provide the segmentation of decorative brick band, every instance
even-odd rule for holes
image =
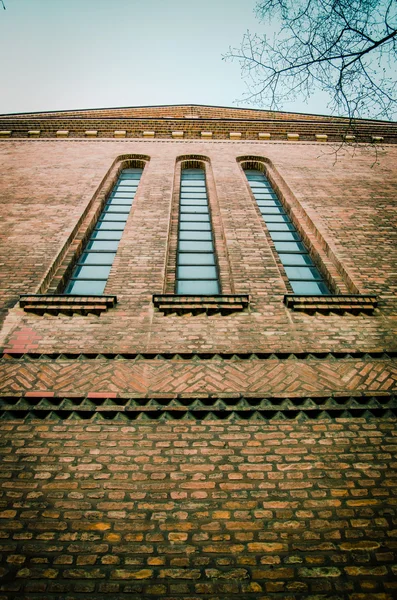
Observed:
[[[117,296],[90,296],[54,295],[20,295],[20,306],[27,312],[32,312],[40,315],[49,314],[55,315],[60,313],[70,315],[77,314],[81,315],[92,314],[100,314],[115,306],[117,300]]]
[[[246,397],[188,397],[171,399],[166,397],[134,397],[116,398],[98,394],[89,394],[85,397],[56,397],[38,393],[28,394],[24,396],[8,396],[0,398],[0,418],[10,419],[32,417],[51,420],[57,419],[131,420],[142,419],[168,420],[181,419],[199,419],[222,420],[235,418],[249,420],[274,420],[296,419],[300,420],[332,418],[367,417],[377,416],[390,418],[397,415],[397,399],[394,395],[386,394],[368,397],[362,396],[280,398]]]
[[[374,295],[335,295],[327,296],[323,295],[309,296],[290,294],[284,295],[284,302],[288,308],[298,311],[310,313],[319,312],[323,312],[327,313],[331,312],[342,313],[346,312],[355,313],[363,312],[372,313],[377,305],[377,297]]]
[[[241,311],[249,306],[249,295],[225,295],[203,296],[186,296],[170,294],[163,294],[161,295],[153,295],[153,304],[162,312],[166,314],[172,313],[181,314],[189,313],[196,314],[206,312],[207,314],[220,313],[226,314],[237,311]]]
[[[243,353],[207,352],[156,353],[152,352],[128,353],[107,352],[103,354],[99,352],[81,353],[68,352],[64,353],[60,352],[42,353],[25,352],[23,353],[5,349],[0,355],[0,359],[20,361],[21,360],[49,360],[53,361],[74,360],[78,361],[82,359],[91,360],[101,359],[126,361],[145,360],[151,361],[159,359],[169,361],[211,361],[215,360],[241,362],[256,360],[264,361],[277,359],[282,361],[295,360],[310,360],[314,359],[319,361],[353,359],[364,360],[391,360],[397,357],[397,351],[380,352],[376,351],[334,352],[276,352],[272,353],[258,352]]]

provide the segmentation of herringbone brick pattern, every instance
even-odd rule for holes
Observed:
[[[124,394],[135,393],[143,395],[165,395],[170,397],[181,395],[216,395],[225,393],[296,396],[321,395],[335,393],[346,393],[373,394],[379,392],[392,392],[397,390],[397,365],[395,361],[350,359],[333,361],[324,360],[254,360],[246,361],[208,360],[193,362],[182,360],[113,360],[99,359],[84,361],[63,359],[59,360],[4,360],[1,365],[0,393],[5,394],[20,394],[31,391],[50,391],[60,395],[71,393],[85,395],[90,392]]]

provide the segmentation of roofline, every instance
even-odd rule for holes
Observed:
[[[395,123],[395,121],[384,120],[380,120],[372,118],[357,118],[351,119],[350,117],[342,116],[311,113],[306,113],[290,111],[286,111],[244,107],[242,108],[238,107],[187,103],[183,103],[179,104],[145,105],[131,106],[103,107],[76,109],[50,110],[45,110],[29,112],[7,113],[0,114],[0,118],[8,116],[37,115],[45,113],[51,114],[73,112],[88,112],[98,110],[123,110],[127,109],[156,108],[190,107],[213,108],[227,109],[232,110],[264,112],[269,112],[279,114],[291,114],[303,116],[310,116],[340,119],[348,121],[360,121],[384,123]],[[144,117],[136,117],[140,118]]]

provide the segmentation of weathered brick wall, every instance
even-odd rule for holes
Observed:
[[[210,421],[182,421],[163,424],[144,421],[108,425],[69,421],[60,422],[12,421],[1,423],[1,449],[0,546],[2,550],[0,600],[23,598],[27,600],[68,600],[120,598],[211,599],[237,598],[263,600],[282,599],[391,600],[395,597],[396,504],[395,453],[397,448],[395,421],[374,419],[346,419],[310,421],[275,421],[257,424],[236,420],[228,422]]]
[[[27,314],[15,305],[8,314],[3,333],[3,347],[20,352],[203,352],[356,352],[380,352],[396,349],[395,322],[396,301],[394,223],[394,202],[397,180],[395,169],[396,151],[391,147],[379,153],[379,163],[373,164],[374,156],[367,148],[340,152],[335,164],[335,156],[318,144],[268,144],[197,142],[3,141],[1,145],[3,170],[1,198],[7,208],[4,231],[0,246],[5,276],[2,299],[7,309],[14,306],[20,293],[35,292],[115,159],[121,154],[146,154],[150,157],[106,287],[106,293],[118,295],[118,306],[99,317],[43,317]],[[251,294],[250,310],[231,315],[198,315],[191,319],[166,316],[153,309],[152,294],[163,292],[167,244],[176,157],[192,153],[209,156],[215,185],[210,192],[219,205],[219,225],[223,228],[224,238],[217,237],[216,245],[225,244],[229,260],[231,282],[236,293]],[[272,161],[275,169],[293,195],[295,220],[319,259],[333,273],[335,286],[344,291],[378,294],[379,303],[375,315],[312,315],[293,313],[281,301],[288,290],[272,253],[271,242],[235,158],[243,155],[265,156]]]
[[[328,145],[284,142],[97,140],[8,140],[1,140],[2,175],[0,193],[6,219],[0,241],[4,278],[0,291],[4,318],[1,339],[0,408],[3,451],[0,507],[0,541],[2,549],[0,600],[71,600],[85,598],[217,598],[391,600],[396,592],[394,564],[395,541],[395,468],[396,312],[395,247],[393,235],[397,181],[394,147],[344,149],[335,154]],[[118,304],[100,315],[30,314],[17,305],[19,294],[37,292],[99,189],[106,192],[107,175],[118,156],[136,154],[150,156],[105,291],[118,296]],[[165,273],[173,259],[167,253],[177,157],[193,154],[209,157],[209,188],[218,250],[222,250],[224,288],[250,295],[249,309],[229,314],[164,315],[152,304],[152,294],[165,292]],[[277,264],[272,245],[236,159],[243,156],[261,156],[271,161],[270,173],[317,262],[326,269],[335,292],[378,295],[378,305],[373,314],[297,313],[282,304],[288,285]]]

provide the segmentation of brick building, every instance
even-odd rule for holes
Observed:
[[[397,545],[395,455],[396,325],[396,252],[395,221],[397,124],[367,120],[350,124],[346,119],[253,110],[187,105],[9,115],[0,116],[2,231],[1,379],[0,600],[116,599],[310,599],[391,600],[397,595],[395,555]]]

